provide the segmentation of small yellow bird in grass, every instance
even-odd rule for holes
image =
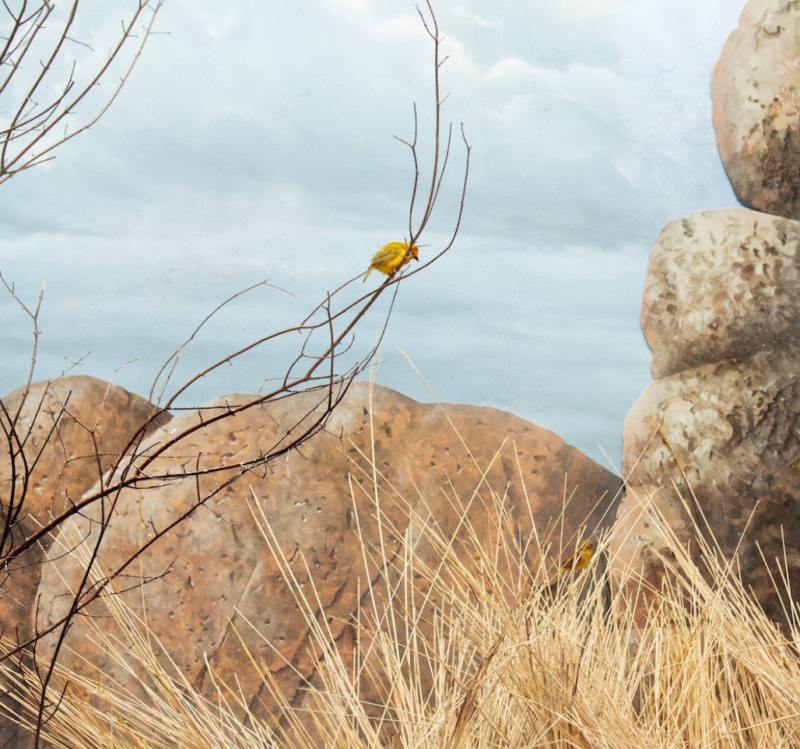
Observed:
[[[590,563],[594,553],[594,544],[590,541],[583,541],[578,547],[567,559],[558,572],[561,573],[580,570],[586,568]]]
[[[369,268],[363,280],[365,282],[373,270],[377,270],[384,274],[389,275],[393,274],[396,270],[409,262],[412,258],[419,261],[418,256],[419,249],[415,243],[409,250],[406,242],[390,242],[382,247],[373,257]]]

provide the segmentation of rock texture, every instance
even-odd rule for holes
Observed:
[[[60,514],[71,501],[77,500],[98,481],[99,476],[110,468],[134,432],[146,419],[151,408],[149,402],[119,387],[92,377],[73,376],[32,384],[26,395],[24,389],[18,389],[2,399],[4,410],[12,419],[19,412],[15,432],[25,444],[24,451],[28,465],[32,466],[26,498],[14,532],[17,540],[24,538],[50,517]],[[31,636],[41,570],[42,551],[37,547],[21,561],[21,566],[3,579],[0,600],[0,631],[22,643]],[[0,456],[0,497],[7,508],[12,473],[9,455],[6,449]],[[13,747],[11,735],[0,728],[0,745]],[[45,537],[43,544],[45,550],[51,541]],[[3,417],[4,426],[8,426],[7,418]]]
[[[55,380],[33,383],[26,397],[16,429],[20,435],[30,434],[24,452],[31,463],[46,441],[46,446],[31,475],[24,513],[28,520],[42,522],[49,516],[61,513],[71,500],[76,500],[98,481],[99,473],[107,471],[135,431],[145,420],[152,407],[148,401],[118,386],[87,376],[67,376]],[[19,388],[1,400],[8,414],[16,414],[23,400],[24,389]],[[8,456],[5,451],[0,458],[0,496],[6,497],[9,474]],[[163,417],[159,423],[166,423],[169,418]]]
[[[715,68],[712,82],[713,118],[720,155],[737,196],[745,206],[794,219],[800,218],[800,67],[797,60],[800,43],[800,4],[794,1],[750,0],[744,8],[738,27],[730,35]]]
[[[274,703],[245,657],[239,635],[248,648],[266,663],[284,694],[297,705],[303,702],[303,686],[314,677],[317,663],[308,651],[309,629],[289,587],[253,521],[250,507],[263,512],[300,585],[315,587],[333,637],[346,652],[352,630],[346,623],[379,575],[375,562],[365,568],[357,531],[384,562],[391,562],[403,534],[418,534],[423,523],[435,522],[446,536],[462,540],[455,548],[471,549],[461,516],[467,515],[479,538],[490,540],[496,532],[497,514],[487,487],[492,486],[524,539],[530,532],[532,518],[542,530],[561,514],[564,498],[574,493],[565,516],[566,538],[586,524],[592,533],[619,490],[620,481],[555,435],[511,415],[489,408],[445,405],[446,417],[438,406],[419,403],[376,385],[372,397],[373,418],[371,423],[369,385],[356,382],[328,424],[328,430],[260,473],[251,472],[235,483],[227,483],[240,464],[270,446],[311,409],[317,396],[298,396],[209,425],[158,461],[159,472],[176,476],[199,455],[205,468],[230,467],[201,479],[202,493],[221,488],[209,503],[144,554],[143,567],[150,575],[169,574],[143,587],[148,623],[190,681],[208,694],[214,694],[204,657],[222,679],[232,682],[235,673],[255,712]],[[163,528],[196,501],[196,482],[174,479],[141,493],[123,492],[100,557],[104,566],[112,571],[157,529]],[[108,675],[135,689],[129,674],[94,648],[87,636],[93,622],[112,628],[110,620],[80,618],[69,632],[68,641]],[[63,582],[52,567],[45,566],[41,586],[41,625],[58,618],[67,604]],[[384,491],[380,509],[387,527],[394,526],[397,534],[379,534],[375,517],[373,471],[366,460],[373,455]],[[196,412],[173,418],[166,436],[154,434],[153,445],[198,420]],[[232,395],[209,404],[203,411],[205,417],[248,396]],[[61,663],[82,672],[87,664],[66,650]],[[129,604],[141,614],[143,596],[139,590],[125,596]],[[69,582],[80,570],[66,560],[58,566]],[[80,518],[63,533],[86,533],[88,521]],[[245,619],[280,649],[277,654],[246,624]],[[505,440],[514,441],[491,463]],[[139,515],[148,521],[140,540]],[[422,557],[430,553],[424,543],[419,546]],[[470,449],[461,445],[456,429]]]
[[[645,286],[641,322],[645,337],[652,351],[652,373],[655,378],[661,378],[689,368],[720,361],[745,361],[760,351],[775,350],[800,339],[800,223],[743,209],[695,213],[667,224],[658,237],[651,253]]]
[[[135,431],[145,420],[151,407],[148,401],[119,387],[92,377],[74,376],[33,384],[23,402],[24,389],[17,389],[2,400],[7,414],[16,414],[22,406],[16,430],[23,440],[28,435],[24,450],[29,465],[34,466],[29,478],[29,484],[17,531],[20,538],[37,528],[50,517],[60,515],[70,502],[78,499],[98,481],[99,475],[109,469]],[[17,630],[22,638],[28,635],[40,570],[38,565],[27,565],[14,573],[4,586],[0,600],[0,630],[8,632]],[[0,457],[0,496],[5,501],[9,494],[11,475],[9,455],[5,450]],[[49,545],[49,539],[44,539],[45,548]]]
[[[653,549],[661,543],[658,521],[640,512],[637,503],[646,494],[658,489],[657,503],[679,535],[688,540],[695,526],[709,526],[728,559],[738,551],[745,583],[752,586],[770,615],[782,619],[781,607],[760,557],[758,546],[773,568],[776,556],[787,563],[793,590],[800,584],[800,341],[797,243],[800,233],[799,223],[739,209],[691,215],[666,227],[652,249],[641,322],[653,353],[653,372],[657,378],[628,413],[623,430],[623,472],[632,487],[617,514],[625,523],[617,532],[623,561],[653,566]],[[692,510],[687,513],[674,487],[680,492]]]

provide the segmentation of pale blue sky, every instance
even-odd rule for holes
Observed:
[[[423,128],[429,121],[431,49],[412,2],[396,0],[304,0],[294,3],[234,2],[222,9],[210,0],[167,0],[148,46],[139,67],[109,114],[90,132],[61,149],[55,161],[11,179],[2,188],[0,270],[32,304],[43,280],[46,286],[38,377],[51,377],[90,351],[78,371],[107,379],[128,360],[115,382],[144,395],[164,358],[219,301],[266,276],[296,297],[261,289],[232,308],[209,329],[181,364],[186,375],[277,325],[297,320],[330,289],[363,269],[378,246],[404,234],[411,176],[407,150],[390,136],[411,136],[413,101],[418,103]],[[407,351],[440,400],[495,406],[545,426],[604,463],[600,446],[618,463],[622,420],[649,381],[649,354],[638,323],[649,250],[664,223],[692,211],[728,207],[736,203],[717,155],[711,119],[709,84],[714,63],[744,4],[741,0],[463,0],[436,4],[444,41],[445,118],[464,124],[474,149],[466,212],[458,244],[440,262],[404,285],[383,348],[377,381],[424,401],[430,396],[397,349]],[[30,328],[8,299],[0,296],[3,356],[0,391],[9,392],[24,381],[30,352]],[[256,391],[278,359],[254,359],[198,386],[193,399],[197,404],[233,390]],[[436,248],[448,229],[461,155],[456,151],[452,189],[443,195],[442,212],[424,240]],[[95,24],[108,4],[95,4],[79,32],[99,50],[105,45]],[[368,346],[376,325],[368,323],[358,339]]]

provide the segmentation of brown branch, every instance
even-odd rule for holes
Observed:
[[[140,57],[145,44],[152,33],[156,17],[162,5],[162,0],[139,0],[127,21],[123,22],[121,35],[105,60],[85,83],[77,86],[73,66],[60,93],[39,111],[33,98],[56,66],[65,42],[76,42],[68,35],[78,13],[79,1],[73,0],[68,17],[39,74],[32,82],[5,130],[0,132],[0,184],[20,172],[54,158],[51,154],[55,149],[90,128],[106,113],[123,88]],[[132,54],[130,63],[118,82],[100,108],[71,133],[65,131],[51,142],[45,141],[68,116],[72,115],[89,94],[108,74],[111,66],[120,56],[124,45],[129,38],[136,38],[133,29],[145,8],[150,9],[151,15],[137,48]],[[18,15],[4,51],[6,56],[0,63],[5,63],[9,56],[15,56],[9,72],[0,89],[1,95],[11,80],[17,76],[34,40],[55,6],[43,2],[39,7],[39,16],[34,12],[25,21]],[[12,49],[13,39],[27,24],[28,28],[17,46]],[[9,146],[21,139],[20,145],[12,152]],[[34,151],[41,144],[41,151]]]
[[[35,369],[38,348],[39,334],[38,319],[42,305],[45,287],[43,282],[37,303],[33,313],[16,293],[13,284],[9,284],[0,271],[0,281],[5,287],[7,291],[17,302],[23,311],[31,318],[34,328],[34,343],[31,358],[31,364],[26,382],[22,400],[21,401],[12,423],[16,423],[23,408],[32,382]]]
[[[144,553],[205,506],[218,494],[251,472],[268,472],[275,461],[302,448],[307,441],[326,430],[330,417],[346,396],[353,381],[372,364],[388,329],[401,282],[431,265],[453,246],[461,225],[468,180],[471,148],[461,127],[466,156],[458,213],[450,242],[417,270],[402,269],[368,292],[357,294],[355,301],[343,298],[344,290],[362,277],[362,273],[329,292],[298,324],[265,334],[201,370],[176,387],[171,386],[181,355],[211,318],[241,295],[268,282],[264,281],[233,295],[214,308],[164,362],[152,382],[148,414],[115,457],[109,471],[102,471],[105,459],[97,432],[100,416],[86,424],[67,411],[68,398],[62,403],[47,440],[60,436],[58,424],[66,413],[91,437],[93,466],[99,476],[97,485],[20,541],[11,531],[21,509],[31,471],[41,455],[41,449],[31,464],[26,448],[36,418],[24,435],[18,428],[22,406],[11,416],[0,400],[0,423],[12,464],[13,485],[22,472],[22,493],[4,499],[6,528],[0,542],[0,564],[6,571],[19,568],[19,560],[77,516],[86,520],[89,530],[79,543],[87,544],[87,560],[77,585],[72,587],[67,612],[41,630],[36,617],[33,634],[1,657],[0,661],[31,652],[36,662],[38,642],[49,634],[56,638],[47,666],[34,662],[41,684],[34,743],[39,747],[45,725],[55,713],[49,695],[57,661],[76,616],[91,614],[86,609],[105,595],[116,594],[115,582],[132,577],[128,570]],[[254,350],[296,334],[301,340],[294,359],[281,377],[263,380],[275,384],[240,403],[193,409],[197,416],[175,433],[165,433],[158,439],[147,439],[151,429],[200,379]],[[155,461],[172,455],[198,431],[267,404],[275,403],[300,393],[318,393],[311,407],[254,457],[236,464],[214,465],[197,454],[191,458],[174,460],[165,470]],[[95,123],[118,94],[151,32],[160,5],[141,0],[129,24],[123,24],[122,37],[91,85],[99,80],[132,32],[133,22],[147,6],[153,14],[129,69],[98,116],[25,161],[11,153],[11,144],[38,126],[43,129],[30,142],[35,144],[70,112],[92,87],[73,91],[74,79],[72,73],[63,91],[42,110],[30,97],[20,106],[8,132],[1,136],[0,181],[43,160],[54,148]],[[96,570],[118,506],[128,489],[148,490],[187,480],[194,482],[194,491],[188,506],[163,528],[153,528],[152,536],[109,571],[99,575]],[[414,135],[412,141],[402,141],[411,151],[415,174],[409,210],[409,249],[417,242],[434,215],[451,157],[452,125],[448,127],[447,144],[441,151],[441,123],[440,70],[447,57],[440,59],[441,35],[430,1],[426,0],[431,20],[420,14],[424,28],[433,41],[435,104],[434,152],[430,186],[418,227],[414,230],[415,203],[420,199],[417,109],[414,105]],[[25,7],[14,19],[5,50],[10,64],[19,65],[45,13],[25,15]],[[361,356],[353,352],[356,328],[387,290],[390,299],[378,340]],[[23,402],[30,395],[38,342],[38,319],[42,295],[34,312],[22,305],[35,324],[31,370],[23,393]],[[75,0],[67,27],[62,32],[56,54],[65,41],[76,41],[66,34],[79,5]],[[219,476],[214,486],[204,489],[203,477]],[[169,570],[156,577],[139,575],[140,584],[165,576]],[[44,79],[41,73],[28,93],[33,95]],[[3,280],[7,291],[16,297],[14,288]],[[35,410],[38,417],[45,396]]]

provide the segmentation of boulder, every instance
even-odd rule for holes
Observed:
[[[661,378],[688,368],[722,360],[745,361],[760,351],[775,349],[800,340],[800,222],[738,208],[690,214],[667,224],[658,237],[652,250],[645,285],[641,323],[648,344],[652,351],[652,373],[655,378]]]
[[[30,471],[24,504],[14,533],[19,541],[49,519],[56,516],[93,486],[104,472],[108,470],[126,447],[131,437],[153,410],[148,401],[115,385],[88,376],[72,376],[32,384],[26,395],[23,387],[2,398],[4,411],[12,417],[18,413],[15,432],[25,443],[24,452]],[[0,630],[24,638],[28,636],[40,569],[33,559],[26,557],[21,568],[13,571],[4,585],[5,596],[0,597]],[[9,454],[6,450],[0,457],[0,496],[6,509],[11,486],[11,466]],[[45,549],[50,545],[50,538],[42,540]],[[166,414],[158,423],[167,423]]]
[[[731,33],[715,66],[712,83],[713,118],[720,155],[737,197],[744,205],[761,211],[800,220],[800,71],[797,60],[800,43],[800,4],[783,0],[750,0],[742,12],[738,27]]]
[[[153,406],[146,400],[116,385],[88,376],[66,376],[54,380],[33,383],[26,395],[24,388],[17,389],[1,400],[8,414],[16,414],[24,400],[16,427],[18,435],[29,435],[24,451],[30,464],[45,445],[31,474],[22,519],[34,525],[60,513],[73,501],[78,499],[97,482],[100,476],[110,468],[136,431],[153,411]],[[5,451],[0,457],[0,497],[7,498],[10,476],[9,456]],[[166,414],[159,418],[159,424],[165,424],[170,418]]]
[[[652,250],[641,320],[652,352],[655,380],[631,409],[623,428],[623,473],[631,490],[617,512],[621,522],[611,551],[620,555],[617,563],[643,567],[653,584],[660,579],[657,551],[663,549],[659,524],[667,521],[682,539],[689,542],[697,531],[713,540],[727,560],[735,556],[745,584],[751,586],[770,617],[783,620],[782,606],[762,559],[762,553],[776,578],[775,559],[788,568],[788,580],[794,590],[800,583],[800,344],[798,321],[797,223],[739,209],[696,214],[666,226]],[[645,510],[645,497],[652,495],[662,517]]]
[[[150,470],[164,477],[143,492],[123,490],[99,555],[104,568],[113,572],[146,541],[197,503],[197,483],[180,478],[185,466],[197,461],[212,472],[200,478],[199,492],[211,499],[142,555],[142,570],[158,578],[123,596],[146,622],[189,681],[209,696],[215,693],[207,662],[218,677],[233,685],[235,676],[256,715],[270,714],[276,704],[245,656],[243,646],[261,658],[290,702],[302,706],[307,682],[314,679],[319,654],[311,653],[309,624],[252,517],[262,513],[297,582],[315,602],[313,615],[324,618],[347,663],[353,645],[351,620],[367,603],[382,568],[390,568],[407,533],[417,538],[426,524],[434,523],[460,553],[471,554],[475,538],[466,534],[465,515],[479,538],[490,544],[498,531],[498,504],[509,515],[518,538],[528,538],[534,521],[540,533],[555,528],[564,507],[564,539],[595,532],[608,518],[621,481],[552,433],[509,414],[486,407],[420,404],[386,388],[355,382],[328,422],[326,431],[260,470],[243,472],[240,466],[276,444],[297,424],[303,425],[319,402],[320,394],[303,394],[246,411],[206,426],[167,450]],[[109,658],[88,635],[95,624],[113,632],[115,625],[96,602],[71,627],[60,663],[81,673],[100,667],[103,677],[137,691],[130,673]],[[41,585],[40,626],[59,619],[68,603],[64,588],[81,573],[78,564],[67,559],[44,569]],[[154,434],[145,452],[188,427],[253,396],[231,395],[173,419],[164,435]],[[89,514],[74,519],[62,531],[62,540],[84,536],[90,529]],[[417,549],[421,559],[433,560],[436,556],[421,537]],[[381,486],[377,507],[375,482]],[[276,647],[273,651],[256,631]],[[375,519],[381,512],[382,531]]]
[[[33,383],[28,390],[21,388],[2,398],[4,427],[15,419],[16,434],[24,444],[24,454],[30,470],[24,503],[13,531],[15,542],[21,541],[50,518],[56,516],[93,486],[104,472],[110,469],[135,432],[146,420],[153,409],[148,401],[113,384],[89,376],[68,376],[49,381]],[[23,643],[32,636],[43,553],[50,546],[51,538],[43,538],[41,547],[34,547],[3,580],[0,601],[0,630],[10,639]],[[5,513],[8,509],[12,477],[10,456],[7,448],[0,456],[0,499]],[[14,729],[0,729],[0,744],[12,748]],[[160,425],[168,422],[168,415],[159,418]]]

